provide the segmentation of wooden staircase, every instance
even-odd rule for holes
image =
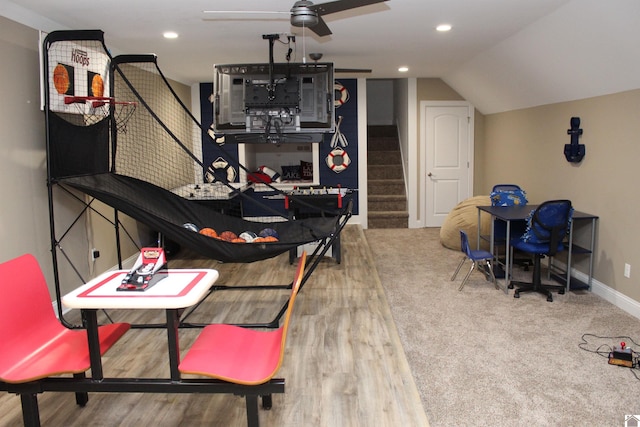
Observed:
[[[402,162],[396,126],[368,126],[368,228],[408,228],[408,213]]]

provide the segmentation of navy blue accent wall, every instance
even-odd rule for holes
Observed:
[[[210,96],[213,92],[213,83],[200,83],[200,98],[201,116],[200,120],[202,125],[202,142],[203,164],[207,167],[219,157],[223,157],[228,163],[234,167],[239,175],[239,169],[236,165],[238,156],[238,149],[236,145],[232,144],[226,144],[220,147],[207,135],[207,129],[210,129],[213,123],[213,104],[209,101]]]
[[[356,190],[359,188],[358,181],[358,156],[359,152],[358,129],[357,79],[341,79],[335,81],[346,89],[348,94],[348,98],[346,102],[335,109],[336,121],[337,124],[339,115],[343,117],[342,122],[339,129],[346,139],[348,144],[344,149],[347,153],[351,161],[350,165],[342,172],[336,173],[327,166],[326,158],[332,150],[331,141],[334,135],[332,134],[326,134],[320,148],[320,180],[321,186],[334,187],[340,186]],[[358,192],[354,191],[353,198],[354,202],[353,207],[353,213],[358,214],[359,209],[358,196]]]
[[[325,134],[323,143],[320,144],[320,187],[335,187],[339,186],[355,190],[359,189],[358,180],[358,158],[360,146],[358,139],[357,79],[341,79],[335,81],[344,87],[348,94],[348,100],[335,109],[337,123],[339,115],[343,117],[339,130],[345,137],[348,145],[344,148],[352,163],[342,172],[336,173],[327,166],[326,158],[332,150],[331,143],[334,134]],[[205,131],[211,127],[213,121],[213,104],[208,100],[213,91],[213,83],[200,83],[201,122],[203,126],[202,139],[203,164],[209,165],[220,156],[224,158],[232,165],[236,164],[238,156],[238,150],[236,144],[226,144],[221,147],[211,141]],[[261,213],[255,204],[245,203],[245,215],[254,216],[269,215],[269,213]],[[283,200],[276,201],[263,199],[267,204],[276,209],[284,209]],[[358,190],[353,192],[353,214],[358,214],[359,210]],[[251,193],[258,199],[271,193]],[[366,141],[362,141],[362,149],[366,151]]]

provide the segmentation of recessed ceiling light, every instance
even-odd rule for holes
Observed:
[[[174,39],[178,38],[178,34],[175,32],[168,31],[168,32],[163,33],[163,36],[168,39]]]
[[[437,31],[442,32],[446,32],[451,30],[452,28],[453,27],[449,24],[441,24],[436,27],[436,29]]]
[[[401,66],[403,67],[399,67],[398,70],[400,72],[408,72],[409,68],[405,66]]]

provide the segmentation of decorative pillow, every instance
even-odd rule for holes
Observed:
[[[282,179],[285,180],[300,180],[301,178],[301,167],[297,165],[292,165],[294,166],[281,166],[282,172]]]
[[[300,164],[301,178],[304,180],[313,180],[313,164],[312,162],[302,161],[301,159]]]

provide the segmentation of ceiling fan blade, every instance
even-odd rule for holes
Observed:
[[[311,6],[310,9],[314,10],[318,13],[319,17],[330,14],[352,9],[370,5],[383,2],[389,0],[338,0],[330,2],[324,3]]]
[[[312,27],[308,27],[308,28],[319,36],[322,37],[327,36],[332,34],[331,30],[329,28],[326,23],[322,18],[321,16],[318,16],[318,23]]]
[[[253,15],[261,14],[282,15],[282,14],[286,15],[290,15],[290,11],[264,11],[266,10],[258,11],[236,10],[203,10],[203,13],[208,14],[212,14],[231,15],[235,14],[240,15],[255,14]]]

